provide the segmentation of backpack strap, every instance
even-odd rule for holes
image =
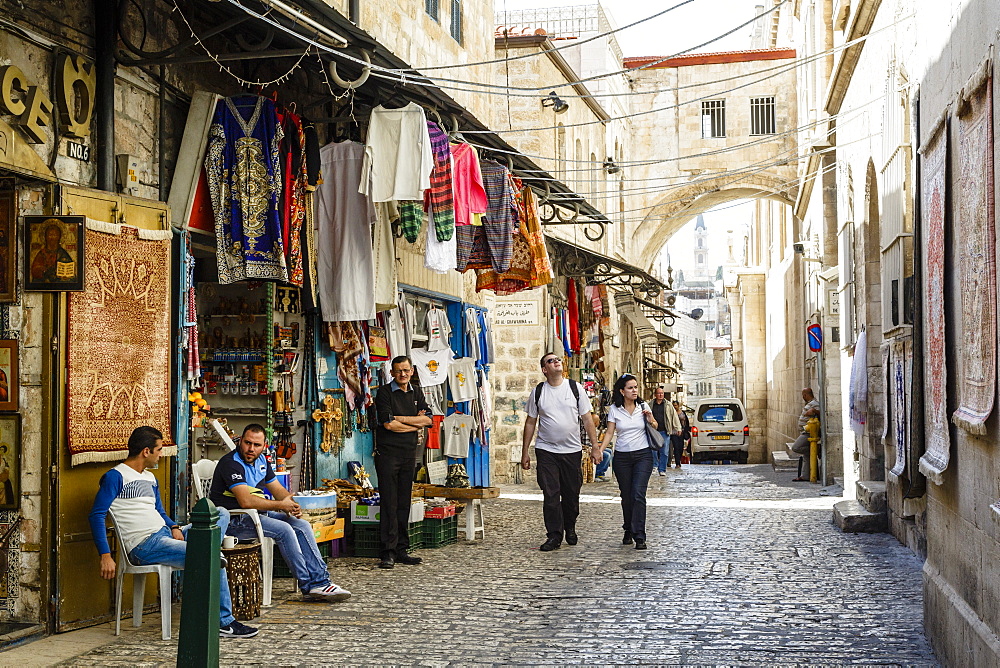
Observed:
[[[534,393],[534,402],[536,407],[536,411],[538,410],[539,406],[540,397],[542,392],[543,386],[546,382],[539,382],[535,388]]]

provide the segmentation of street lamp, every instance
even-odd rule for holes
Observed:
[[[543,107],[552,107],[554,113],[559,114],[563,113],[568,109],[569,105],[557,95],[555,91],[551,91],[548,95],[543,98],[541,102]]]

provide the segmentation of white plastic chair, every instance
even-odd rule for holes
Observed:
[[[129,574],[133,575],[133,602],[132,623],[133,627],[140,627],[142,619],[146,573],[158,573],[159,585],[159,599],[161,619],[161,634],[163,640],[169,640],[171,636],[171,607],[172,603],[171,588],[171,573],[176,569],[170,566],[161,564],[147,565],[136,565],[131,562],[126,548],[117,526],[113,513],[109,509],[109,513],[118,545],[118,558],[116,564],[116,573],[115,636],[120,635],[121,605],[124,575]]]
[[[236,509],[229,511],[231,515],[242,514],[249,516],[255,525],[257,536],[261,546],[261,570],[263,586],[262,605],[269,606],[272,601],[273,567],[274,539],[264,536],[264,534],[257,509]],[[195,492],[196,501],[209,496],[211,486],[217,461],[208,459],[201,459],[192,466],[192,486]]]

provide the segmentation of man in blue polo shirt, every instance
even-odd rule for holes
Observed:
[[[350,597],[352,593],[331,582],[325,561],[319,553],[311,525],[301,518],[301,510],[291,494],[278,482],[274,472],[263,453],[266,446],[265,428],[258,424],[250,424],[245,428],[236,450],[221,458],[216,466],[209,497],[215,505],[229,509],[257,509],[264,535],[273,538],[285,562],[296,578],[303,595],[310,600],[340,601]],[[244,514],[233,515],[227,533],[242,539],[256,538],[256,530],[251,518]],[[268,500],[263,494],[264,488],[274,497]]]

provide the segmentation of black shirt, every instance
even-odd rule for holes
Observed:
[[[428,417],[431,412],[421,389],[412,383],[409,384],[409,390],[404,392],[396,382],[380,385],[375,400],[375,406],[378,424],[375,431],[376,451],[383,454],[391,454],[415,457],[418,432],[397,433],[386,429],[384,425],[392,421],[395,416],[417,416],[422,409]]]
[[[658,404],[654,399],[650,404],[652,413],[657,424],[656,429],[659,431],[666,431],[665,407],[669,404],[665,401]],[[672,405],[670,410],[673,410]]]

